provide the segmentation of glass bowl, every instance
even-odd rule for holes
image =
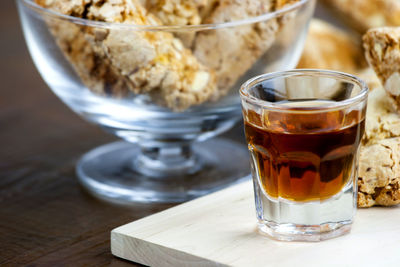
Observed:
[[[240,181],[250,173],[247,149],[242,145],[226,140],[214,137],[230,129],[242,118],[239,94],[240,85],[251,77],[268,72],[290,69],[296,66],[302,50],[309,22],[314,10],[315,0],[287,1],[292,2],[270,13],[261,3],[245,10],[240,6],[247,2],[229,1],[207,8],[202,6],[197,17],[193,15],[188,16],[194,21],[184,21],[185,25],[164,26],[176,17],[164,16],[160,10],[147,10],[132,6],[122,15],[108,12],[104,9],[69,11],[61,14],[57,8],[44,8],[31,0],[17,0],[19,12],[26,41],[33,60],[44,80],[58,97],[80,116],[125,140],[99,147],[85,154],[77,164],[77,175],[82,185],[97,197],[118,203],[141,202],[182,202],[217,190]],[[200,22],[204,24],[189,25]]]

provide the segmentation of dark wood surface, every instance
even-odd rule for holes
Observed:
[[[50,90],[41,79],[30,58],[23,39],[14,0],[0,0],[0,119],[0,266],[132,266],[133,264],[113,257],[110,252],[110,231],[116,227],[170,207],[172,205],[152,205],[140,204],[129,207],[114,206],[97,200],[81,189],[74,173],[74,165],[81,154],[99,145],[117,139],[103,132],[99,128],[84,121],[67,108]],[[224,135],[239,141],[243,140],[241,126]]]

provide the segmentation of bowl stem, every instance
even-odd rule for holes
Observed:
[[[133,167],[135,171],[147,176],[155,178],[162,178],[180,175],[194,174],[202,168],[202,164],[198,157],[194,154],[190,144],[185,142],[186,143],[176,143],[172,146],[165,146],[151,147],[141,146],[141,153],[133,161]]]

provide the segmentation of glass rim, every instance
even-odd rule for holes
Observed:
[[[147,31],[186,32],[217,29],[236,27],[249,24],[257,23],[270,20],[288,12],[298,9],[308,3],[314,0],[300,0],[283,8],[273,12],[268,12],[262,15],[236,21],[219,23],[192,25],[161,25],[157,26],[149,25],[139,25],[119,23],[95,21],[62,14],[58,12],[45,8],[39,5],[32,0],[17,0],[36,12],[46,16],[75,23],[80,25],[100,28],[133,30],[140,31]]]
[[[242,85],[240,89],[240,96],[242,100],[250,103],[270,110],[284,112],[314,113],[344,109],[362,102],[366,100],[368,96],[369,89],[367,83],[356,76],[346,73],[332,70],[310,69],[296,69],[292,70],[275,72],[259,75],[249,80]],[[263,81],[270,80],[276,78],[282,77],[299,76],[297,75],[313,76],[318,75],[335,79],[340,79],[357,84],[361,89],[358,94],[350,98],[340,101],[334,102],[330,102],[325,105],[311,107],[307,106],[301,107],[296,107],[296,109],[286,105],[262,100],[249,94],[249,89]]]

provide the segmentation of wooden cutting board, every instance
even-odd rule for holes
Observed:
[[[178,206],[117,228],[111,232],[111,244],[112,252],[115,256],[149,266],[280,266],[380,266],[400,266],[400,207],[363,209],[358,211],[351,233],[345,236],[317,243],[287,242],[274,241],[258,233],[256,227],[255,209],[254,205],[252,183],[249,181]]]

